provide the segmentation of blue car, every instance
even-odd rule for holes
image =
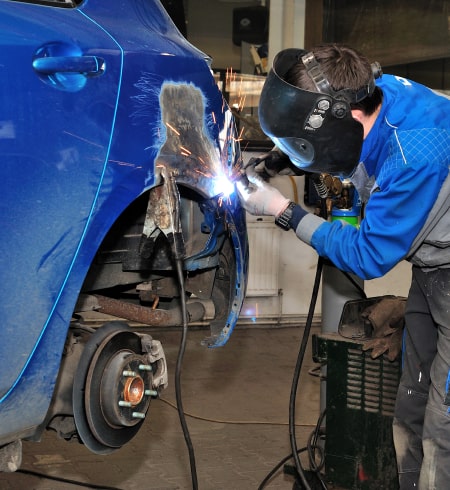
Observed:
[[[244,299],[247,277],[248,249],[245,215],[233,190],[242,162],[234,121],[211,72],[208,57],[186,41],[157,0],[0,0],[0,162],[1,227],[0,268],[2,289],[0,343],[0,471],[14,471],[19,464],[22,439],[38,441],[45,430],[50,428],[67,440],[77,438],[93,452],[106,455],[127,443],[142,426],[151,401],[168,382],[163,344],[138,325],[185,326],[187,322],[210,322],[205,344],[211,348],[225,344],[234,328]],[[90,311],[107,320],[103,323],[85,322]]]

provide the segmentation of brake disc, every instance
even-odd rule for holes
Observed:
[[[142,348],[142,337],[133,332],[125,322],[110,322],[97,330],[88,341],[80,359],[75,375],[73,389],[73,407],[76,426],[81,440],[91,451],[101,454],[108,454],[121,447],[136,435],[144,420],[152,397],[158,394],[153,388],[153,368],[148,355]]]

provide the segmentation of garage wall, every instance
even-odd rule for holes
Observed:
[[[216,70],[225,70],[228,68],[233,68],[233,70],[240,70],[241,64],[241,47],[234,45],[232,41],[233,9],[242,7],[259,5],[262,2],[250,1],[204,0],[188,0],[187,19],[187,24],[188,40],[197,47],[213,58],[212,68]]]

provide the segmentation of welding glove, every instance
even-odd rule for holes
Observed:
[[[401,351],[403,333],[403,329],[398,329],[385,337],[379,338],[374,338],[365,342],[363,345],[363,351],[371,350],[371,359],[376,359],[385,353],[389,361],[394,361],[398,356]]]
[[[246,167],[251,166],[255,167],[256,172],[267,178],[273,177],[276,175],[302,175],[305,173],[300,169],[299,169],[294,165],[286,154],[285,154],[275,146],[272,150],[255,158],[256,157],[251,158],[246,165]]]
[[[254,166],[248,166],[246,170],[246,176],[248,180],[248,185],[242,180],[237,181],[236,186],[237,192],[242,205],[249,213],[257,216],[264,215],[277,217],[286,209],[290,202],[290,200],[283,196],[280,191],[266,182],[257,172]]]
[[[362,312],[361,316],[368,321],[369,321],[373,328],[372,339],[365,342],[363,346],[363,351],[372,350],[371,357],[374,359],[385,353],[391,362],[396,359],[401,350],[404,322],[404,317],[406,301],[405,298],[391,296],[384,298],[379,302],[367,308]]]

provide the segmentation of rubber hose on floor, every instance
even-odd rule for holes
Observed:
[[[188,322],[185,291],[183,272],[183,260],[178,258],[176,261],[176,266],[180,289],[183,322],[182,337],[177,358],[175,373],[175,388],[178,413],[189,455],[192,485],[193,490],[198,490],[198,483],[194,450],[186,421],[182,403],[181,386],[181,379],[182,365],[186,344],[187,338]]]
[[[317,300],[324,260],[323,257],[319,257],[317,265],[312,295],[304,332],[298,355],[293,377],[289,405],[289,431],[292,454],[294,459],[296,470],[300,478],[305,490],[312,490],[306,479],[305,472],[303,468],[299,457],[295,431],[295,408],[298,385],[301,369],[312,324],[314,312]],[[325,488],[324,481],[321,485]]]

